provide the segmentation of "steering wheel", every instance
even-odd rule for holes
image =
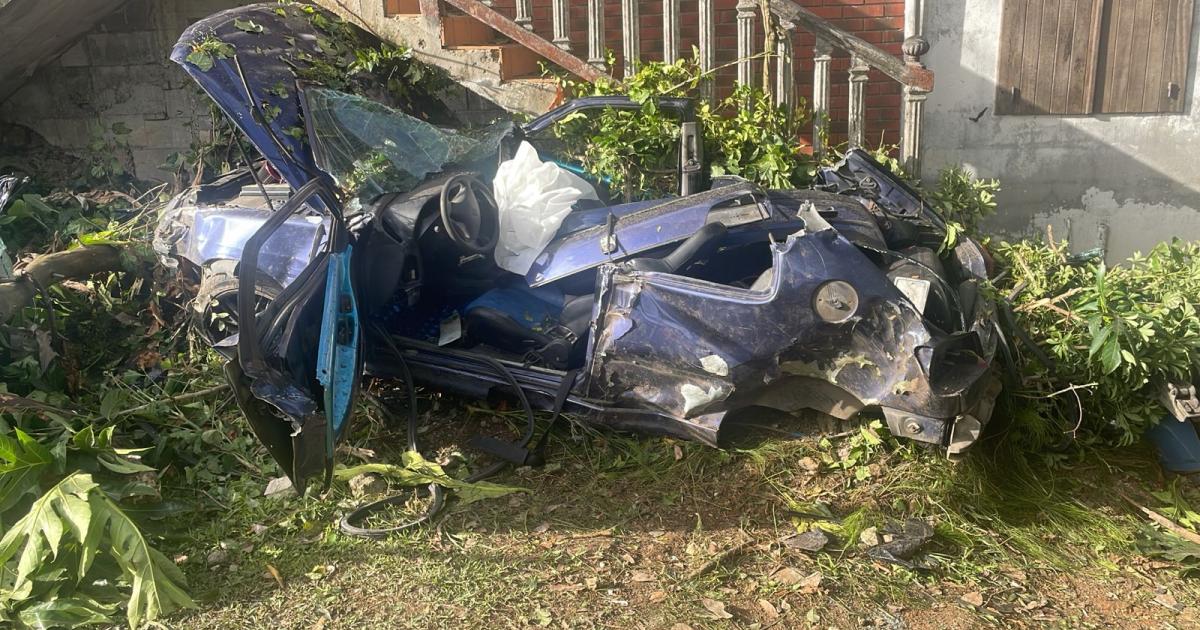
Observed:
[[[447,179],[440,194],[440,218],[449,238],[460,246],[474,253],[488,253],[495,247],[499,234],[499,221],[497,205],[489,187],[471,174],[456,174]]]

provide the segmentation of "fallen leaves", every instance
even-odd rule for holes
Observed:
[[[639,583],[653,582],[658,579],[652,574],[643,570],[634,570],[631,575],[631,581]]]
[[[823,575],[819,572],[813,572],[801,580],[798,584],[801,593],[813,593],[818,590],[823,581]]]
[[[784,545],[789,548],[809,552],[815,552],[819,551],[829,544],[831,540],[828,534],[819,529],[813,529],[798,535],[792,536],[783,539]]]
[[[701,605],[709,612],[712,619],[721,620],[732,619],[733,615],[726,610],[726,606],[723,602],[709,598],[701,598]]]
[[[284,476],[282,477],[272,478],[268,483],[263,493],[263,497],[282,497],[295,495],[295,490],[290,478]]]
[[[785,567],[776,571],[771,575],[771,579],[785,585],[795,585],[805,578],[802,573],[791,567]]]
[[[285,582],[279,570],[271,564],[267,563],[265,566],[267,572],[275,581],[280,589],[285,589]]]

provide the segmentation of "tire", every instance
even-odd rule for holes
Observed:
[[[238,300],[239,282],[236,274],[237,260],[218,260],[207,263],[202,267],[200,284],[193,305],[194,314],[193,327],[207,343],[213,344],[238,332]],[[282,292],[282,287],[271,277],[260,273],[257,279],[255,313],[259,313]]]

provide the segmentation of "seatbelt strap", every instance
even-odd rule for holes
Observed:
[[[561,412],[572,389],[579,371],[579,369],[567,371],[556,393],[556,397],[553,404],[551,421],[531,451],[526,464],[532,466],[540,466],[545,464],[545,451],[549,436],[559,423],[562,416]]]
[[[469,446],[519,466],[542,466],[545,462],[545,449],[549,435],[557,425],[561,417],[561,413],[579,372],[578,369],[566,372],[557,390],[553,406],[551,423],[531,449],[529,443],[509,442],[489,436],[476,436],[469,441]]]

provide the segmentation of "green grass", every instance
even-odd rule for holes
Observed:
[[[244,476],[229,483],[228,506],[178,520],[177,553],[190,556],[183,566],[203,608],[174,618],[173,625],[196,628],[309,627],[325,618],[326,627],[670,627],[677,622],[699,627],[758,627],[853,626],[901,618],[912,627],[1023,623],[1092,621],[1077,609],[1097,596],[1070,591],[1091,586],[1103,590],[1112,579],[1139,579],[1147,570],[1133,543],[1141,522],[1116,491],[1139,493],[1151,464],[1144,454],[1091,453],[1052,467],[1037,459],[996,450],[975,452],[964,464],[950,464],[934,452],[887,439],[845,470],[839,462],[861,444],[853,436],[830,441],[754,436],[726,451],[669,439],[632,436],[574,426],[555,435],[546,468],[508,470],[493,480],[530,491],[463,506],[452,503],[436,524],[379,542],[348,538],[337,532],[336,519],[357,502],[341,484],[322,497],[267,499],[257,497],[268,476]],[[922,550],[915,568],[883,564],[868,557],[857,540],[863,529],[920,517],[935,523],[936,535]],[[439,397],[431,428],[420,435],[428,455],[446,457],[493,412]],[[355,445],[377,449],[379,460],[394,461],[403,442],[398,428],[371,420],[357,431]],[[780,540],[815,525],[837,534],[835,542],[817,555],[790,549]],[[1175,577],[1174,567],[1163,565],[1153,575],[1181,601],[1195,601],[1196,587]],[[781,568],[822,578],[816,587],[779,578]],[[1132,606],[1154,619],[1171,612],[1131,595]],[[204,559],[223,542],[230,549],[228,562],[209,568]],[[974,590],[986,595],[987,603],[978,610],[958,598]],[[704,601],[720,601],[734,618],[720,621]],[[268,563],[284,578],[283,589],[269,573]],[[518,414],[500,413],[506,421],[518,426]],[[813,473],[802,463],[825,462]]]

